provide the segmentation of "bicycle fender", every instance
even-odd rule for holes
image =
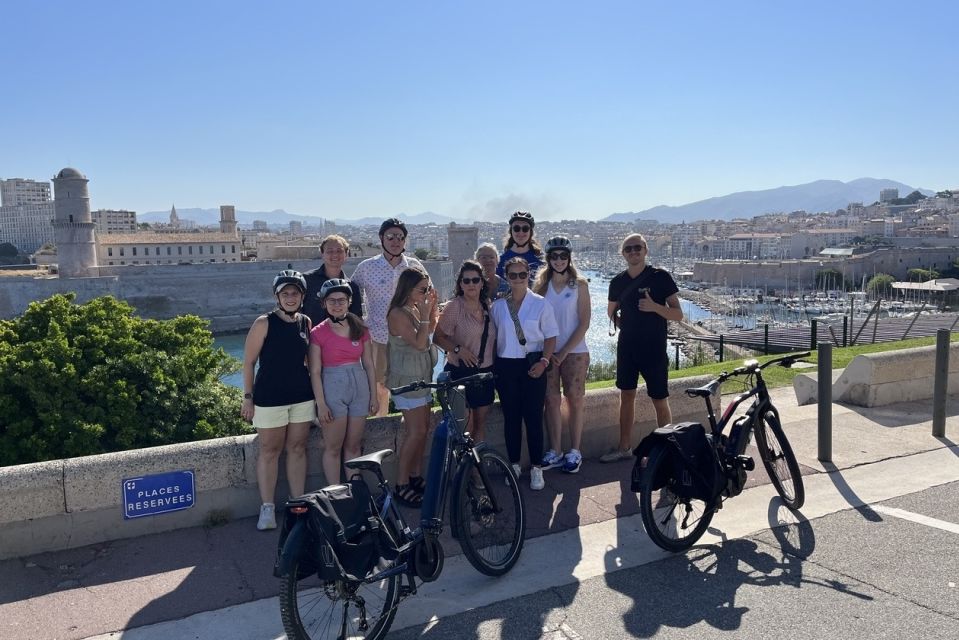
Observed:
[[[294,526],[287,537],[281,551],[278,554],[274,569],[274,576],[279,578],[290,574],[293,567],[294,561],[307,553],[308,545],[310,537],[310,533],[308,529],[306,519],[302,517]]]

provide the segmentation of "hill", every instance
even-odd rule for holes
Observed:
[[[821,180],[804,184],[757,191],[744,191],[678,206],[662,205],[637,212],[616,213],[605,218],[606,221],[632,221],[638,218],[653,218],[662,223],[678,223],[697,220],[745,218],[770,213],[804,210],[810,212],[833,211],[845,207],[851,202],[861,202],[868,205],[878,200],[881,189],[897,188],[901,197],[915,190],[912,186],[887,179],[861,178],[847,182],[832,180]],[[926,195],[933,195],[934,191],[919,189]]]
[[[318,225],[323,221],[323,217],[310,215],[290,213],[282,209],[267,212],[236,210],[236,218],[239,225],[246,227],[252,226],[254,220],[262,220],[271,225],[287,226],[290,221],[299,221],[306,225]],[[334,223],[355,226],[377,226],[384,220],[391,217],[396,217],[410,224],[447,224],[455,219],[431,211],[413,215],[400,214],[387,214],[381,217],[366,217],[357,219],[333,218]],[[202,227],[219,224],[219,208],[177,208],[177,213],[180,220],[191,220]],[[151,211],[137,216],[139,222],[158,223],[168,223],[170,211]]]

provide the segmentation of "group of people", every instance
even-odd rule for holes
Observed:
[[[398,218],[387,219],[378,229],[382,253],[361,262],[349,279],[342,270],[350,247],[344,238],[331,234],[320,245],[324,265],[304,274],[286,269],[273,279],[276,309],[256,319],[247,337],[244,354],[244,400],[240,414],[257,429],[260,448],[256,471],[262,505],[257,527],[262,530],[276,527],[274,500],[279,455],[286,450],[286,476],[293,496],[305,492],[307,442],[311,421],[318,420],[324,436],[323,471],[328,484],[340,482],[343,461],[361,455],[365,420],[371,415],[386,415],[390,389],[432,377],[440,348],[446,353],[446,369],[455,380],[479,372],[494,372],[493,381],[467,386],[466,397],[473,439],[485,440],[488,412],[497,394],[503,411],[506,452],[517,477],[521,477],[522,437],[525,428],[531,490],[545,488],[544,471],[558,467],[569,474],[580,471],[585,389],[590,357],[585,338],[591,319],[590,285],[575,267],[570,239],[557,235],[541,246],[534,236],[535,220],[529,212],[513,212],[502,252],[488,242],[458,268],[453,298],[442,305],[422,263],[404,254],[408,228]],[[608,316],[618,333],[616,386],[620,389],[620,440],[600,461],[611,462],[630,457],[634,403],[639,375],[643,376],[660,425],[670,422],[667,382],[666,322],[683,319],[675,284],[668,272],[646,264],[648,245],[642,235],[632,234],[623,241],[621,251],[629,267],[610,282]],[[430,391],[420,390],[392,396],[395,407],[402,413],[405,436],[398,455],[397,499],[406,506],[419,507],[427,487],[422,472],[430,423]],[[564,397],[569,428],[569,449],[562,451]]]

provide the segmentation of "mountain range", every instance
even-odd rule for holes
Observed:
[[[677,223],[706,219],[718,219],[727,220],[757,216],[763,214],[804,210],[811,213],[836,210],[845,207],[851,202],[859,202],[868,205],[879,200],[880,190],[890,188],[898,188],[900,197],[904,197],[916,189],[900,182],[884,179],[861,178],[847,182],[836,180],[820,180],[805,184],[755,191],[745,191],[698,201],[678,206],[661,205],[638,212],[615,213],[602,220],[627,222],[639,219],[655,219],[663,223]],[[933,195],[933,191],[926,189],[917,189],[926,196]]]
[[[877,201],[881,189],[896,188],[902,198],[917,189],[903,183],[886,179],[860,178],[847,182],[836,180],[820,180],[804,184],[754,191],[744,191],[676,206],[662,205],[636,212],[615,213],[601,219],[605,221],[630,222],[639,219],[650,219],[673,224],[705,219],[723,219],[746,218],[763,214],[801,210],[812,212],[833,211],[845,207],[851,202],[861,202],[867,205]],[[476,221],[456,218],[433,212],[424,212],[419,214],[388,214],[381,217],[366,217],[357,219],[333,218],[334,223],[357,226],[378,225],[387,217],[393,215],[411,224],[446,224],[450,222],[471,223]],[[278,209],[270,212],[236,211],[236,217],[239,224],[246,227],[251,226],[255,220],[263,220],[272,225],[287,226],[290,221],[299,221],[307,225],[316,225],[321,218],[317,216],[291,213]],[[176,211],[181,219],[191,220],[202,226],[215,225],[219,222],[219,209],[181,208]],[[169,211],[151,211],[138,216],[140,222],[169,222]],[[924,195],[933,195],[934,191],[919,188]]]

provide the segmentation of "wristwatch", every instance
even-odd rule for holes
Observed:
[[[461,349],[461,345],[456,345],[452,350],[452,351],[454,354],[458,354],[459,353]]]
[[[245,400],[246,399],[251,399],[253,398],[253,394],[248,392],[245,392],[243,396]]]

